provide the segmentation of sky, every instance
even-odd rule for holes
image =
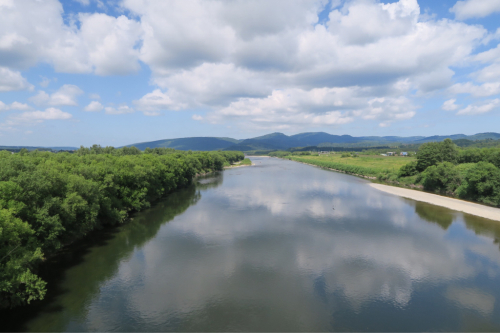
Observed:
[[[323,131],[331,134],[359,136],[374,135],[423,136],[500,132],[500,0],[410,0],[390,1],[368,0],[80,0],[0,0],[0,145],[59,146],[121,145],[171,138],[201,136],[248,138],[275,132],[291,134]]]

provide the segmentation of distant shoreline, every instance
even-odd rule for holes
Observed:
[[[458,211],[469,214],[497,221],[500,221],[500,208],[491,207],[458,199],[442,196],[435,194],[409,189],[374,183],[370,183],[369,185],[374,188],[387,193],[414,200],[424,202]]]

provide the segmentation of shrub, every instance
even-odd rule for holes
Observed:
[[[500,169],[488,162],[480,162],[468,170],[466,174],[462,185],[458,188],[457,192],[460,198],[470,199],[487,204],[498,206],[500,205]]]
[[[444,162],[434,166],[430,166],[422,173],[424,189],[426,190],[444,192],[452,192],[459,187],[461,182],[458,171],[452,163],[448,162]]]
[[[398,173],[398,177],[406,177],[413,176],[417,174],[418,174],[417,165],[417,161],[413,161],[401,167]]]

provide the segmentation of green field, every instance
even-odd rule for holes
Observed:
[[[328,154],[330,155],[292,156],[287,156],[292,160],[313,164],[318,166],[340,170],[348,173],[369,176],[377,176],[381,174],[396,174],[402,166],[412,161],[417,160],[413,157],[390,156],[362,155],[358,157],[341,157],[341,154]]]

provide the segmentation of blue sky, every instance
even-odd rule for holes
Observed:
[[[463,133],[500,132],[500,0],[433,1],[429,0],[378,1],[374,0],[279,0],[271,1],[249,0],[170,0],[63,0],[0,0],[0,145],[76,146],[97,144],[119,146],[132,143],[178,137],[207,136],[246,138],[278,131],[288,134],[316,131],[357,136],[372,135],[441,135]]]

